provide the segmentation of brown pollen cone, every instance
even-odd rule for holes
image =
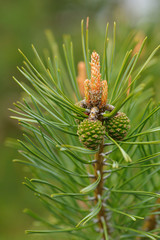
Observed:
[[[136,53],[137,55],[141,47],[141,45],[145,37],[144,33],[141,31],[139,31],[134,38],[134,39],[137,43],[133,50],[132,55],[133,57]],[[132,82],[132,77],[130,76],[128,80],[128,87],[129,87],[127,92],[127,96],[129,96],[130,90],[131,89],[130,85]],[[141,57],[142,57],[145,51],[145,50],[144,48],[140,56]]]
[[[91,79],[89,80],[85,80],[84,84],[84,88],[86,104],[87,104],[89,108],[96,106],[100,108],[101,108],[106,105],[108,89],[107,82],[106,80],[101,81],[100,64],[100,59],[98,53],[97,53],[94,51],[91,56],[91,64],[90,62],[91,68]]]
[[[85,94],[84,91],[84,82],[87,77],[86,68],[85,63],[82,61],[78,63],[78,73],[77,80],[79,88],[80,94],[83,98]]]

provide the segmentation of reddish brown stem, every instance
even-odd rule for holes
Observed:
[[[96,179],[98,176],[97,172],[99,171],[101,175],[101,179],[96,189],[95,190],[95,203],[99,202],[98,201],[98,197],[99,195],[102,199],[104,183],[103,178],[103,163],[104,157],[100,154],[104,152],[103,151],[104,146],[103,145],[104,141],[103,140],[100,146],[99,150],[95,155],[96,162],[94,166]],[[108,233],[109,233],[109,229],[106,217],[106,213],[103,204],[102,205],[100,212],[99,211],[97,218],[98,216],[98,223],[100,231],[102,231],[103,233],[103,240],[105,240],[105,238],[103,227],[102,219],[104,219],[106,224]]]

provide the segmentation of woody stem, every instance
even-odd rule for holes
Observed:
[[[95,204],[96,202],[97,204],[99,196],[102,199],[104,185],[103,174],[103,169],[104,165],[103,163],[104,157],[100,154],[103,153],[104,145],[103,147],[104,141],[105,140],[103,140],[100,146],[99,150],[95,155],[96,163],[94,165],[94,169],[96,178],[98,177],[97,172],[100,172],[101,176],[101,179],[96,189],[95,190]],[[103,238],[101,239],[105,240],[105,236],[103,226],[103,221],[104,219],[107,229],[107,230],[109,234],[109,229],[107,221],[106,214],[103,203],[102,201],[102,206],[100,211],[99,212],[97,218],[98,216],[98,223],[100,232],[103,232]]]

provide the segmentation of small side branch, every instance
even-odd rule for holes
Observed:
[[[103,157],[108,155],[112,153],[113,151],[111,149],[110,151],[103,153],[100,154],[103,156]]]

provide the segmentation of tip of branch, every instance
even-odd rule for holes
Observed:
[[[89,26],[89,17],[87,17],[86,24],[86,30],[88,30]]]
[[[21,54],[23,52],[18,48],[18,50]]]

